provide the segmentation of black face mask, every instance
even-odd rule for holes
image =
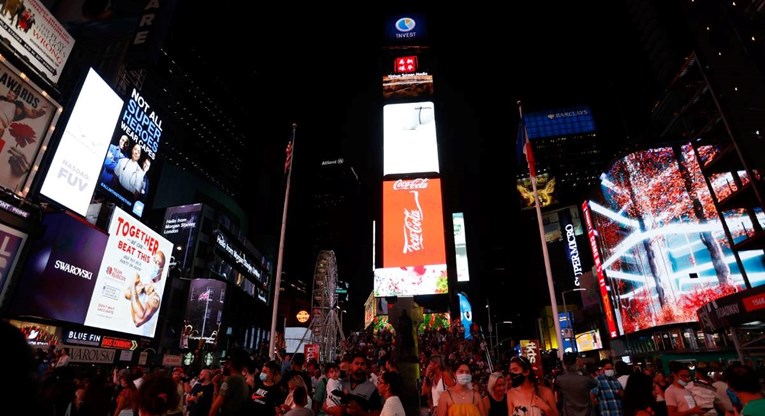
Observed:
[[[525,375],[521,373],[516,374],[514,373],[513,372],[510,376],[511,382],[512,387],[517,387],[521,385],[525,380]]]
[[[339,376],[340,379],[345,379],[347,376],[347,372],[345,371],[340,371]]]

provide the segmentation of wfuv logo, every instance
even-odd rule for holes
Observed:
[[[404,33],[411,32],[415,28],[416,24],[415,20],[408,17],[404,17],[397,20],[395,24],[396,30]]]

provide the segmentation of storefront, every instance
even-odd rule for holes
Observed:
[[[746,290],[729,295],[708,303],[696,310],[703,329],[707,333],[727,333],[732,340],[734,344],[738,360],[742,362],[761,352],[765,346],[765,286]]]

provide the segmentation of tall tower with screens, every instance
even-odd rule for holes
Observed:
[[[382,65],[383,115],[382,212],[381,238],[382,256],[374,273],[374,297],[396,298],[395,307],[389,309],[389,321],[396,326],[404,310],[412,310],[414,296],[448,294],[448,285],[444,222],[436,124],[430,49],[427,38],[427,21],[415,14],[392,15],[386,21]]]

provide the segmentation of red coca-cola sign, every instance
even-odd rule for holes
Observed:
[[[440,179],[416,178],[383,182],[383,268],[442,264],[446,263],[441,186]]]

